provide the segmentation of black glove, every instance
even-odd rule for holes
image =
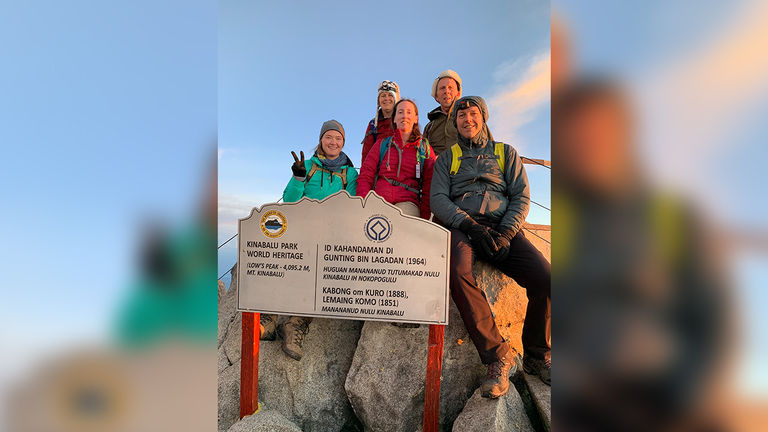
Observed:
[[[298,158],[295,152],[291,151],[291,153],[295,161],[291,168],[293,173],[295,177],[301,178],[306,177],[307,173],[305,163],[305,157],[303,151],[300,152],[301,156],[301,159]]]
[[[497,245],[498,249],[495,257],[494,257],[496,261],[503,261],[508,255],[512,239],[515,237],[516,232],[510,228],[506,227],[499,227],[499,231],[492,230],[492,234]]]
[[[496,244],[489,228],[476,222],[471,217],[466,219],[461,223],[460,228],[470,239],[472,243],[481,255],[488,259],[492,258],[498,247]]]
[[[505,235],[498,232],[494,230],[491,230],[491,234],[497,246],[497,249],[494,254],[490,259],[495,262],[500,262],[505,260],[509,252],[510,245],[510,241]]]

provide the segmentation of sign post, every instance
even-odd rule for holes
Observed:
[[[242,312],[242,319],[241,371],[240,390],[240,418],[250,415],[258,411],[259,407],[258,402],[258,371],[259,351],[258,324],[260,320],[260,313]]]
[[[424,424],[424,430],[437,430],[444,327],[448,323],[450,244],[450,232],[443,227],[418,217],[408,216],[373,192],[364,197],[352,197],[344,190],[319,201],[305,198],[295,203],[268,204],[254,210],[238,223],[238,310],[243,312],[243,339],[241,387],[241,417],[258,410],[258,313],[360,320],[416,323],[430,325]]]
[[[425,401],[422,432],[439,432],[439,404],[444,338],[444,325],[430,325],[429,330],[427,367],[425,387]]]

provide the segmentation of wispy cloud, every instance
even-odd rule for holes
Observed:
[[[517,132],[522,126],[534,120],[538,110],[550,100],[550,75],[551,57],[550,53],[546,52],[528,59],[506,62],[498,66],[494,74],[494,79],[498,84],[498,88],[488,100],[490,114],[489,125],[495,139],[513,144],[519,151],[526,145],[518,139]]]
[[[768,44],[768,2],[748,2],[731,16],[723,17],[720,24],[702,37],[697,45],[673,56],[645,75],[636,90],[643,116],[643,140],[648,144],[644,154],[655,177],[663,181],[712,198],[712,206],[723,208],[722,197],[730,195],[732,191],[717,191],[730,183],[721,181],[722,172],[717,176],[712,176],[712,169],[722,169],[722,157],[738,143],[745,145],[742,133],[759,125],[755,118],[755,110],[762,106],[768,93],[768,56],[765,48]]]

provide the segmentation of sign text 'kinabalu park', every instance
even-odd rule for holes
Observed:
[[[400,210],[372,192],[366,197],[353,197],[343,191],[319,201],[306,198],[294,203],[269,204],[253,209],[249,217],[239,220],[238,261],[239,310],[243,311],[321,317],[436,324],[447,325],[448,317],[450,232],[439,225],[416,217],[402,215]]]

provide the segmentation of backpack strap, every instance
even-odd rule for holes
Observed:
[[[341,179],[342,183],[342,189],[346,189],[347,183],[347,177],[348,167],[343,170],[338,172],[332,172],[334,173],[332,174],[337,176]]]
[[[375,190],[375,188],[378,180],[381,163],[391,143],[392,137],[387,137],[381,142],[380,149],[380,155],[376,171],[375,170],[374,180],[371,188]]]
[[[451,147],[452,159],[450,171],[450,175],[455,175],[459,170],[463,153],[459,144],[457,143]],[[502,142],[494,142],[494,154],[496,158],[503,175],[505,171],[505,157],[506,153],[505,149],[506,145]]]
[[[419,202],[422,202],[424,177],[425,175],[424,162],[430,155],[430,150],[431,148],[427,139],[423,135],[420,139],[417,151],[417,155],[418,170],[417,175],[419,186],[417,194]]]
[[[304,183],[307,184],[315,173],[319,170],[317,169],[323,169],[319,167],[313,162],[312,161],[312,166],[310,170],[305,177]]]
[[[501,142],[495,142],[494,152],[497,158],[498,163],[501,169],[503,175],[505,171],[505,144]]]
[[[450,173],[450,175],[455,175],[458,171],[460,167],[461,162],[461,158],[463,153],[459,144],[457,143],[451,147],[452,159]]]
[[[307,184],[315,173],[319,171],[322,173],[327,173],[339,177],[342,182],[342,188],[346,190],[347,182],[347,169],[337,172],[332,172],[324,168],[319,166],[313,162],[310,170],[307,174],[303,183]]]

